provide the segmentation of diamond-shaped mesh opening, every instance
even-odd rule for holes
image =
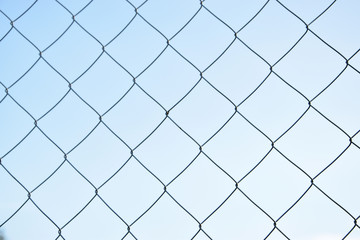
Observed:
[[[178,0],[170,2],[166,0],[159,0],[157,1],[150,1],[148,2],[140,8],[140,14],[146,19],[155,27],[165,35],[169,39],[173,37],[176,33],[182,29],[184,25],[188,22],[198,9],[199,5],[196,1],[188,0]]]
[[[285,59],[275,66],[275,70],[283,79],[299,91],[309,99],[313,98],[332,82],[345,67],[345,61],[335,52],[315,36],[309,32],[302,40],[285,58]],[[328,59],[325,64],[321,61],[324,59]]]
[[[239,32],[238,37],[242,40],[267,61],[272,65],[276,62],[291,49],[291,48],[300,38],[306,30],[305,25],[298,19],[284,8],[276,1],[269,1],[264,9],[258,14],[256,18],[249,23],[246,27]],[[266,39],[266,41],[262,40]]]
[[[135,77],[147,68],[160,54],[166,46],[166,41],[163,36],[154,29],[140,17],[136,16],[131,23],[125,30],[106,47],[106,51],[120,64]],[[152,47],[148,47],[150,44]]]
[[[188,63],[171,48],[167,48],[158,60],[143,74],[137,80],[138,84],[150,95],[164,107],[168,109],[172,108],[176,104],[186,95],[197,82],[200,79],[199,72]]]
[[[23,236],[26,235],[28,239],[55,239],[59,236],[57,227],[31,202],[29,200],[18,213],[6,223],[6,236],[10,236],[14,239],[22,239]],[[19,231],[19,226],[21,226],[21,231]]]
[[[138,239],[190,239],[197,233],[198,229],[197,225],[194,219],[188,214],[167,195],[164,195],[149,211],[149,212],[132,227],[134,234]]]
[[[27,110],[34,118],[38,119],[48,112],[52,107],[56,105],[67,92],[68,88],[66,81],[57,73],[44,62],[45,61],[40,60],[18,83],[11,88],[11,96],[15,98],[17,102]]]
[[[239,187],[243,191],[259,206],[274,219],[278,218],[297,201],[302,194],[306,191],[309,186],[309,179],[297,168],[277,152],[272,151],[260,165],[245,178],[240,182]]]
[[[165,115],[162,109],[150,98],[142,91],[138,87],[134,86],[128,94],[107,114],[104,116],[104,122],[127,144],[132,147],[136,147],[139,144],[158,126],[163,119]]]
[[[15,25],[18,30],[38,48],[41,50],[45,49],[50,45],[65,31],[72,22],[71,15],[62,7],[58,3],[54,1],[37,1],[26,14],[17,21]],[[48,11],[44,11],[45,8]]]
[[[75,23],[73,23],[69,29],[65,32],[66,33],[42,54],[45,60],[63,76],[70,82],[76,80],[80,76],[94,63],[101,53],[101,45],[96,40],[83,30],[80,26]]]
[[[255,93],[248,98],[243,104],[241,104],[238,110],[257,127],[273,140],[274,140],[282,135],[300,117],[308,107],[305,99],[273,74],[271,74]]]
[[[235,184],[229,177],[216,166],[205,156],[202,153],[189,167],[186,171],[181,174],[176,180],[169,185],[169,193],[199,221],[205,220],[230,194],[234,189]],[[205,200],[208,204],[202,204]]]
[[[214,213],[204,225],[204,229],[209,235],[213,239],[223,238],[228,239],[264,239],[273,228],[273,224],[270,218],[269,218],[243,195],[239,191],[235,191],[231,196],[221,207],[218,211]],[[231,220],[236,218],[236,221]]]
[[[351,57],[359,48],[360,35],[356,34],[353,34],[353,30],[357,28],[357,24],[360,20],[360,17],[357,10],[360,6],[360,2],[356,1],[349,1],[343,4],[334,3],[332,7],[325,13],[314,23],[312,27],[316,33],[335,49],[341,52],[343,56],[347,57]],[[346,17],[343,16],[346,11]]]
[[[278,223],[280,229],[291,239],[295,238],[304,239],[318,238],[321,239],[327,236],[345,236],[352,227],[353,225],[353,221],[351,217],[317,189],[313,186],[296,206],[287,214]]]
[[[31,191],[37,187],[53,173],[63,161],[63,153],[52,143],[38,130],[36,129],[17,147],[6,156],[3,162],[6,167],[12,174],[17,179],[30,191]]]
[[[270,73],[269,66],[257,56],[254,54],[241,43],[239,41],[235,41],[219,60],[210,68],[204,73],[204,77],[228,98],[236,104],[240,104],[244,100],[255,90],[268,75]]]
[[[56,107],[51,111],[43,118],[37,123],[42,131],[46,132],[46,135],[52,139],[54,143],[64,151],[69,151],[71,150],[88,135],[89,132],[97,125],[98,121],[98,117],[92,109],[90,108],[83,102],[73,93],[69,92]],[[52,128],[56,124],[57,129]],[[61,131],[57,130],[61,129]]]
[[[310,109],[304,117],[295,125],[293,129],[282,138],[279,141],[276,146],[281,152],[308,174],[313,177],[314,177],[332,162],[348,146],[349,141],[346,137],[346,135],[312,109]],[[298,137],[304,140],[302,141],[297,141]]]
[[[195,240],[228,239],[360,240],[360,215],[358,187],[360,140],[359,67],[358,1],[309,1],[270,0],[248,1],[137,0],[21,1],[0,1],[0,239],[118,239]]]
[[[199,12],[198,12],[193,21],[190,22],[187,27],[176,36],[170,43],[177,50],[187,59],[195,65],[199,70],[204,70],[219,57],[222,53],[231,43],[234,39],[234,34],[227,26],[220,22],[211,14],[204,10]]]
[[[100,114],[104,113],[114,105],[128,90],[132,86],[133,82],[131,76],[118,65],[107,55],[102,55],[98,61],[78,80],[73,84],[73,89],[78,94],[90,105]]]
[[[357,72],[350,68],[348,68],[331,87],[329,87],[327,91],[314,101],[314,106],[319,109],[322,113],[336,124],[347,133],[351,136],[357,132],[360,128],[359,124],[360,120],[360,115],[357,109],[360,109],[360,97],[356,90],[360,88],[360,76]]]
[[[55,224],[61,227],[65,225],[70,219],[78,214],[86,205],[90,201],[94,194],[94,190],[83,177],[78,174],[66,161],[48,180],[32,193],[31,197],[34,202],[48,217],[52,219]]]
[[[102,124],[96,128],[88,138],[73,151],[68,156],[69,161],[93,184],[98,187],[109,179],[130,157],[130,150],[112,133]],[[99,144],[98,139],[107,144]]]
[[[199,148],[195,142],[185,134],[177,127],[171,121],[167,120],[159,127],[149,139],[136,150],[135,154],[138,159],[165,184],[172,180],[185,169],[190,162],[199,154]]]
[[[101,189],[99,192],[100,197],[125,221],[129,224],[134,222],[156,202],[163,192],[163,188],[160,182],[140,164],[133,158],[131,158],[124,167],[121,168],[118,173],[111,178]]]
[[[357,189],[357,183],[359,182],[360,178],[357,170],[359,169],[360,150],[354,146],[350,146],[350,148],[330,167],[326,171],[322,173],[316,181],[316,184],[332,198],[342,206],[354,216],[360,216],[360,208],[358,202],[357,191],[354,189]]]
[[[182,128],[195,139],[198,143],[203,144],[222,127],[234,112],[234,108],[231,103],[218,92],[205,82],[201,81],[185,99],[170,112],[170,117]]]
[[[92,1],[87,8],[78,15],[76,19],[84,28],[104,45],[111,41],[131,20],[135,14],[134,9],[125,1],[121,1],[107,0],[105,1]],[[104,26],[107,29],[104,32]]]
[[[126,234],[127,230],[127,226],[122,222],[120,218],[113,213],[99,198],[94,198],[94,200],[68,225],[62,230],[62,236],[67,239],[85,239],[90,240],[105,239],[122,238]],[[82,224],[86,221],[86,225]]]
[[[262,160],[271,149],[271,142],[263,135],[237,114],[236,114],[216,136],[204,146],[204,152],[214,161],[236,180],[240,180],[242,178]]]

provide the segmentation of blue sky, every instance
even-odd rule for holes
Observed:
[[[158,0],[138,1],[95,0],[91,1],[5,1],[0,1],[0,192],[0,230],[7,239],[103,239],[234,239],[312,239],[360,239],[360,228],[353,223],[360,215],[357,190],[360,149],[359,131],[360,113],[360,58],[358,53],[360,36],[357,30],[360,20],[358,12],[360,2],[354,0],[322,1],[266,1],[206,0],[201,4],[197,0],[175,1]],[[133,236],[127,233],[128,225]]]

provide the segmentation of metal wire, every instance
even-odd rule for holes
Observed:
[[[1,16],[10,26],[1,36],[0,45],[6,48],[6,42],[10,35],[16,33],[38,54],[27,69],[19,74],[15,81],[0,79],[1,87],[5,92],[0,101],[0,108],[8,100],[26,116],[28,122],[33,122],[32,127],[14,144],[4,152],[0,152],[0,164],[4,174],[11,177],[26,192],[26,200],[16,207],[16,210],[0,219],[0,230],[7,227],[28,205],[33,205],[57,231],[57,239],[67,239],[64,233],[94,201],[99,201],[121,221],[126,230],[124,236],[114,236],[114,239],[143,239],[133,230],[163,199],[168,199],[185,214],[196,227],[190,238],[217,239],[205,225],[216,217],[217,213],[240,194],[251,206],[256,208],[273,225],[261,239],[299,239],[291,234],[284,223],[287,219],[305,200],[315,190],[338,210],[348,217],[346,233],[339,233],[340,239],[351,239],[352,235],[359,231],[359,213],[347,208],[323,188],[316,180],[325,175],[353,148],[360,149],[359,145],[355,140],[360,130],[359,124],[356,132],[351,132],[339,122],[332,119],[316,104],[327,92],[341,84],[341,78],[349,71],[360,74],[359,70],[353,60],[360,50],[354,51],[349,58],[318,33],[314,25],[339,5],[345,1],[333,1],[311,21],[306,21],[288,6],[286,1],[272,0],[264,1],[247,21],[240,27],[235,27],[217,14],[217,9],[212,9],[210,1],[199,1],[196,9],[192,9],[193,13],[183,24],[170,35],[161,30],[143,11],[146,6],[152,4],[153,0],[149,0],[136,4],[129,0],[121,2],[133,11],[132,17],[119,29],[111,29],[115,34],[105,42],[100,35],[94,33],[81,22],[81,15],[86,14],[97,1],[93,0],[86,3],[75,13],[64,1],[56,0],[55,3],[67,17],[65,30],[45,46],[38,46],[17,24],[42,2],[36,0],[14,20],[4,9],[0,9]],[[348,142],[327,165],[314,175],[294,160],[280,143],[296,132],[295,128],[303,123],[306,118],[313,115],[325,122],[339,133]],[[344,66],[312,97],[305,93],[290,79],[281,72],[280,65],[287,61],[287,57],[306,41],[306,37],[312,37],[344,62]],[[247,189],[248,181],[261,168],[271,161],[274,154],[281,156],[292,169],[307,180],[306,187],[292,202],[280,215],[276,216],[264,206],[264,203],[253,197]],[[211,212],[202,218],[179,199],[175,190],[178,183],[203,158],[218,170],[233,186],[231,190]],[[140,214],[130,221],[124,217],[100,192],[127,169],[135,161],[162,189],[155,200]],[[220,158],[213,157],[210,149],[216,149],[215,140],[229,125],[239,121],[235,119],[240,119],[250,126],[251,130],[260,135],[269,146],[262,156],[241,176],[236,176],[222,164],[226,157]],[[44,185],[65,167],[69,167],[93,189],[94,193],[80,209],[64,223],[57,222],[41,205],[33,196],[44,189]],[[262,64],[267,65],[268,71],[260,81],[250,80],[257,85],[240,101],[235,100],[211,78],[207,75],[235,46],[241,46]],[[270,133],[247,113],[246,106],[251,106],[266,84],[273,84],[273,76],[278,79],[279,83],[304,103],[293,121],[275,137]],[[52,172],[35,187],[30,190],[8,166],[9,156],[36,132],[44,136],[47,142],[56,147],[63,156],[62,160]],[[179,132],[197,149],[182,169],[167,182],[143,160],[140,149],[147,144],[151,144],[151,139],[167,124]],[[69,156],[77,152],[99,128],[104,128],[114,137],[119,148],[126,148],[129,153],[120,166],[114,167],[113,172],[100,184],[94,182]],[[279,8],[292,20],[303,26],[295,40],[288,49],[273,61],[269,60],[266,53],[254,46],[254,42],[247,42],[247,29],[252,29],[253,22],[264,16],[264,12],[272,9],[271,4]],[[25,82],[24,78],[40,64],[46,64],[67,86],[60,99],[43,113],[36,115],[19,101],[13,89]],[[170,106],[146,89],[146,81],[154,81],[145,75],[157,66],[167,53],[172,53],[198,75],[184,93]],[[200,141],[197,134],[189,131],[183,121],[178,119],[177,115],[186,115],[181,106],[203,87],[207,87],[216,95],[215,100],[219,99],[232,109],[209,136],[202,135]],[[186,31],[195,26],[201,14],[207,14],[228,33],[228,41],[221,52],[204,65],[189,57],[188,50],[178,46],[176,41],[181,41]],[[126,72],[124,91],[113,97],[115,100],[104,110],[99,110],[92,100],[86,99],[76,87],[97,64],[104,58],[110,59],[114,70],[119,69]],[[133,103],[126,102],[127,96],[138,93],[146,97],[162,114],[152,124],[151,131],[142,133],[141,140],[133,142],[120,134],[108,120],[118,107],[124,105],[131,108]],[[74,140],[73,136],[65,136],[71,142],[77,142],[67,147],[63,146],[52,137],[44,122],[66,101],[72,99],[81,102],[93,116],[91,129],[84,134],[81,140]],[[133,71],[134,67],[118,55],[112,46],[124,36],[128,30],[136,25],[137,20],[151,30],[161,42],[156,55],[139,71]],[[48,53],[62,40],[72,33],[75,28],[80,28],[81,34],[93,40],[95,49],[90,49],[95,55],[84,70],[75,64],[77,75],[73,77],[55,63]],[[254,143],[251,151],[261,152],[262,147]],[[13,133],[4,133],[0,135],[6,139]],[[0,112],[1,119],[9,112]],[[102,139],[98,139],[98,146],[104,144]],[[164,151],[172,146],[160,146]],[[359,113],[359,109],[352,109],[352,113]],[[237,218],[228,221],[237,223]],[[264,43],[271,40],[259,39]],[[291,99],[281,99],[285,103]],[[2,185],[2,191],[8,187]],[[203,100],[210,103],[210,98]],[[145,112],[142,117],[148,118]],[[100,78],[98,84],[103,85]],[[53,130],[59,128],[52,125]],[[173,219],[167,219],[171,224]],[[146,46],[150,48],[157,46]]]

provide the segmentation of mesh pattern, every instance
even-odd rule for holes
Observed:
[[[327,235],[328,239],[355,239],[359,236],[358,176],[353,169],[359,169],[360,150],[359,141],[359,46],[356,32],[359,4],[354,1],[324,1],[320,3],[294,3],[290,1],[193,1],[168,2],[164,1],[59,1],[24,2],[15,9],[9,1],[0,3],[1,32],[0,39],[1,56],[0,133],[0,176],[2,196],[0,227],[10,236],[14,228],[21,229],[32,239],[285,239],[318,239],[309,237]]]

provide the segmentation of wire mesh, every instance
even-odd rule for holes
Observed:
[[[67,239],[360,239],[358,192],[360,101],[358,91],[360,84],[358,17],[359,2],[353,1],[294,2],[285,0],[249,1],[98,1],[38,1],[17,3],[6,1],[0,3],[1,32],[0,39],[1,64],[0,83],[3,92],[0,96],[0,172],[1,200],[0,229],[12,239]]]

